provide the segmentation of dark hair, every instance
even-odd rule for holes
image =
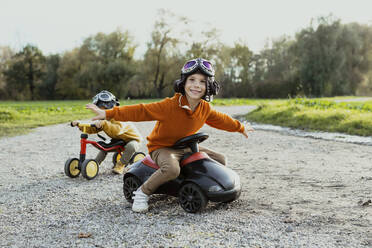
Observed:
[[[120,104],[118,100],[116,99],[114,100],[109,102],[105,102],[100,100],[95,104],[97,107],[107,109],[111,109],[116,106],[120,106]]]
[[[188,77],[194,74],[199,73],[204,75],[207,76],[206,91],[205,95],[201,99],[208,101],[206,102],[210,102],[213,100],[213,96],[218,94],[220,87],[219,83],[213,78],[215,77],[211,77],[202,72],[200,69],[188,74],[181,74],[181,78],[179,79],[174,82],[174,91],[183,95],[185,95],[185,84]]]

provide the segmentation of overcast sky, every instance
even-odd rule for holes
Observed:
[[[35,45],[45,54],[58,53],[80,46],[84,39],[99,32],[110,33],[119,28],[130,31],[139,47],[138,52],[144,51],[146,42],[150,40],[150,36],[159,8],[167,9],[180,16],[185,16],[194,21],[195,30],[201,31],[197,27],[214,27],[220,30],[220,40],[226,44],[231,45],[236,41],[240,40],[246,43],[250,49],[256,52],[263,48],[266,40],[284,35],[292,36],[303,28],[308,27],[312,18],[331,14],[335,17],[341,19],[343,23],[356,22],[372,25],[372,0],[181,0],[63,0],[0,0],[0,45],[6,45],[18,50],[28,43]]]

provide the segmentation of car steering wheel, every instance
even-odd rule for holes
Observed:
[[[202,142],[206,140],[209,136],[208,134],[200,132],[180,139],[172,146],[172,148],[179,149],[181,149],[189,147],[191,148],[193,152],[198,152],[198,149],[197,144]]]

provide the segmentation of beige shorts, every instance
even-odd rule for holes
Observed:
[[[150,195],[161,185],[165,183],[178,177],[180,173],[180,161],[185,154],[191,152],[190,148],[179,149],[167,148],[160,148],[150,153],[151,157],[154,161],[160,168],[150,176],[150,177],[142,186],[142,190],[145,194]],[[224,155],[211,150],[201,146],[199,146],[199,151],[207,153],[209,157],[215,160],[224,165],[226,165],[226,160]]]

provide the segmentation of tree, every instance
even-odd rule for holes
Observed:
[[[299,72],[299,78],[307,96],[327,96],[355,94],[356,88],[363,80],[363,75],[368,71],[369,67],[368,52],[371,46],[371,40],[368,34],[368,27],[364,27],[358,24],[351,24],[345,25],[341,24],[340,20],[334,20],[329,17],[323,17],[318,20],[319,24],[316,29],[312,27],[306,29],[297,34],[297,41],[294,47],[294,51],[296,55]]]
[[[8,69],[11,58],[14,56],[14,52],[10,47],[6,46],[0,46],[0,99],[6,99],[9,97],[7,93],[6,83],[6,79],[4,73],[7,69]]]
[[[37,92],[35,92],[37,85],[41,83],[42,78],[45,72],[45,59],[42,53],[36,46],[30,45],[26,45],[20,52],[16,53],[12,60],[8,69],[4,72],[6,79],[8,89],[13,96],[17,98],[20,97],[25,99],[29,99],[34,100],[37,98]],[[23,87],[26,85],[28,87]]]
[[[368,54],[372,52],[372,28],[365,25],[361,25],[356,23],[350,23],[343,26],[342,32],[337,42],[338,50],[340,54],[340,71],[331,78],[334,82],[332,90],[332,95],[342,95],[355,94],[358,85],[362,83],[371,66],[371,60]]]
[[[252,76],[253,78],[252,64],[253,52],[249,49],[247,45],[242,43],[236,42],[232,48],[227,48],[227,52],[220,55],[220,59],[218,60],[222,62],[222,66],[225,75],[223,93],[223,97],[232,97],[230,96],[242,97],[253,96],[254,94],[252,86]],[[226,89],[226,88],[230,88],[230,92]]]
[[[219,58],[218,54],[221,49],[223,45],[219,40],[220,34],[218,30],[214,28],[210,29],[212,30],[206,31],[202,31],[201,34],[201,38],[197,41],[193,41],[190,46],[190,47],[186,52],[186,57],[189,58],[195,58],[199,57],[207,59],[213,61],[218,62],[218,58]]]
[[[271,45],[267,44],[264,49],[260,52],[259,58],[261,62],[261,79],[255,85],[256,93],[258,97],[279,98],[285,98],[289,96],[296,96],[298,89],[298,83],[296,79],[297,70],[295,64],[295,57],[291,49],[294,42],[290,37],[283,36],[273,40]]]
[[[44,76],[43,80],[39,88],[39,93],[42,99],[46,99],[53,100],[56,98],[56,86],[59,80],[58,70],[60,65],[60,62],[61,58],[59,54],[56,54],[46,57],[46,72]]]
[[[363,78],[361,83],[357,85],[356,94],[356,95],[367,96],[371,96],[372,94],[372,26],[366,26],[368,27],[363,26],[363,30],[364,30],[363,34],[365,47],[366,51],[366,55],[365,58],[367,62],[366,64],[367,68],[367,72],[363,74]]]
[[[91,97],[91,93],[87,90],[86,85],[82,84],[78,79],[78,75],[81,69],[82,63],[79,58],[79,48],[76,48],[71,51],[65,52],[61,57],[59,64],[58,71],[57,69],[58,80],[55,87],[56,94],[59,99],[86,99]]]
[[[112,91],[119,98],[123,96],[127,82],[134,74],[133,57],[136,47],[131,36],[128,31],[122,32],[120,29],[107,35],[102,33],[87,38],[79,50],[79,55],[80,67],[77,78],[80,84],[84,84],[88,89],[89,93],[94,94],[104,89]]]
[[[159,12],[159,19],[155,22],[154,29],[151,34],[151,40],[147,45],[147,50],[144,56],[143,71],[144,75],[144,80],[152,84],[152,89],[154,89],[155,97],[163,97],[164,91],[167,88],[171,87],[172,83],[174,80],[174,76],[173,72],[175,67],[181,67],[183,59],[179,55],[178,47],[181,39],[177,38],[177,31],[182,30],[181,24],[187,24],[187,19],[183,17],[178,17],[168,11],[162,9]]]

